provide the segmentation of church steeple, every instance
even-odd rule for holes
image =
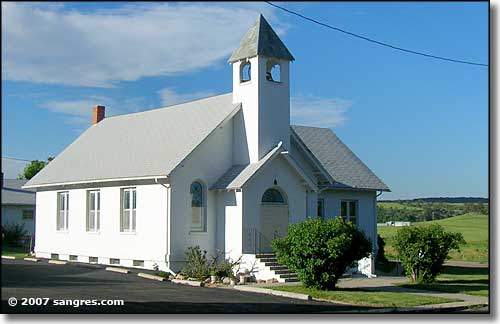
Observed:
[[[240,60],[253,57],[259,55],[281,59],[287,61],[292,61],[295,59],[269,24],[261,14],[254,24],[246,34],[241,41],[239,48],[234,51],[228,61],[230,64]]]
[[[233,68],[233,102],[242,104],[242,116],[235,116],[235,138],[238,142],[235,150],[236,154],[233,158],[235,164],[254,163],[258,161],[281,142],[285,149],[289,149],[290,139],[290,100],[289,67],[290,63],[294,58],[263,16],[261,15],[243,38],[238,49],[234,51],[229,60]]]

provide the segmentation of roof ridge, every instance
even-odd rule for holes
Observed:
[[[123,114],[106,117],[103,120],[120,117],[123,117],[138,114],[146,113],[163,109],[170,108],[183,105],[190,103],[192,103],[198,101],[206,100],[212,98],[232,94],[232,92],[227,92],[229,93],[226,93],[214,95],[204,97],[193,100],[180,103],[178,103],[166,106],[152,108],[147,110],[134,112]]]

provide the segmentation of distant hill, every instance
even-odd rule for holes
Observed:
[[[421,198],[401,200],[380,200],[380,202],[397,202],[401,203],[408,202],[415,202],[420,201],[427,202],[431,202],[454,203],[488,203],[489,199],[488,198],[476,197],[429,197],[427,198]]]

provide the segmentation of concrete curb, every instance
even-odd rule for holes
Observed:
[[[64,265],[68,263],[66,261],[56,260],[49,260],[48,263],[51,264]]]
[[[140,272],[139,274],[138,272],[138,276],[141,277],[153,280],[161,281],[165,281],[165,278],[158,276],[145,273]]]
[[[2,255],[2,259],[7,259],[12,260],[17,259],[13,256],[6,256]]]
[[[171,281],[172,283],[188,285],[198,287],[203,287],[204,285],[204,283],[203,282],[187,280],[176,279],[172,279]]]
[[[130,272],[129,270],[115,267],[106,267],[105,270],[108,271],[116,272],[120,273],[127,274]]]
[[[28,261],[35,262],[41,261],[40,260],[40,259],[27,257],[22,260]]]
[[[234,286],[233,288],[237,290],[249,292],[260,293],[278,296],[297,299],[306,300],[312,300],[312,297],[310,295],[290,292],[276,290],[257,287],[245,286]]]

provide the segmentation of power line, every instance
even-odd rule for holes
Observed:
[[[279,9],[322,26],[331,29],[368,41],[382,46],[397,50],[404,52],[423,56],[436,59],[458,63],[480,66],[488,66],[488,64],[479,63],[475,62],[465,61],[443,57],[424,53],[407,49],[392,45],[382,42],[339,28],[321,22],[303,15],[272,3],[268,1],[264,1],[268,4]]]
[[[22,161],[28,162],[32,162],[32,160],[29,160],[17,158],[8,157],[2,156],[2,159],[5,159],[3,158],[8,159]]]

